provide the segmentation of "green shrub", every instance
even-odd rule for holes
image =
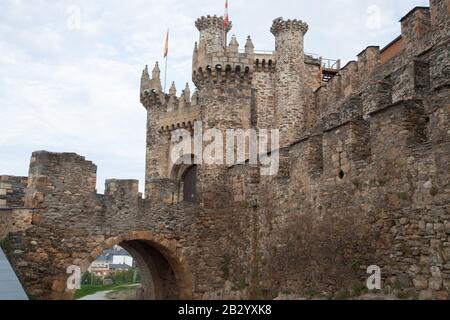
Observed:
[[[320,294],[320,292],[315,289],[312,288],[307,290],[304,293],[305,297],[309,298],[307,299],[313,299],[311,298],[318,297]]]
[[[81,281],[81,285],[88,285],[99,286],[103,285],[103,281],[102,277],[96,276],[95,274],[88,272],[87,272],[83,274]]]
[[[353,296],[358,297],[368,292],[368,289],[366,285],[362,283],[358,282],[353,284],[352,291]]]
[[[403,300],[407,300],[411,298],[411,295],[407,292],[402,291],[398,292],[396,296],[398,297],[396,298]]]
[[[434,197],[438,195],[439,193],[439,189],[435,186],[433,186],[430,190],[430,195]]]
[[[273,299],[277,298],[279,295],[279,290],[275,288],[273,288],[271,289],[271,293],[272,299]]]
[[[398,291],[402,289],[400,281],[397,279],[392,286],[392,289]]]
[[[342,290],[336,293],[335,298],[335,300],[347,300],[351,298],[351,295],[349,291],[345,289],[346,290]]]
[[[241,291],[247,288],[248,286],[246,279],[243,276],[241,279],[240,277],[238,290]]]
[[[353,271],[355,272],[359,271],[361,266],[361,262],[358,260],[352,260],[351,264],[350,265]]]

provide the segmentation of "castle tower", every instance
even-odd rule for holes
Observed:
[[[225,43],[226,35],[231,28],[231,24],[225,29],[222,17],[209,16],[198,19],[195,25],[200,32],[198,46],[194,48],[193,67],[193,80],[198,90],[197,96],[201,107],[199,120],[203,123],[203,130],[212,129],[221,131],[225,139],[226,130],[239,128],[244,129],[250,128],[251,89],[253,62],[253,50],[248,54],[239,52],[239,43],[234,35],[230,38],[228,47]],[[220,190],[224,185],[218,178],[225,166],[207,164],[203,163],[198,169],[198,190],[200,203],[206,205],[217,205],[217,195],[210,190]],[[207,148],[210,143],[203,143],[203,151]]]
[[[276,50],[275,54],[277,62],[275,72],[275,92],[276,116],[280,132],[280,146],[282,147],[294,142],[305,128],[305,120],[306,118],[304,106],[303,95],[305,72],[304,57],[304,36],[308,29],[308,25],[302,21],[294,20],[283,20],[283,18],[279,18],[273,21],[271,32],[275,36],[276,44]]]
[[[220,51],[224,49],[226,45],[226,37],[227,33],[231,30],[232,25],[230,23],[228,28],[225,31],[224,25],[224,21],[222,17],[212,16],[208,16],[206,17],[202,17],[197,20],[195,24],[200,33],[199,41],[198,45],[200,49],[204,49],[206,54]]]
[[[146,164],[146,197],[149,198],[152,186],[150,182],[155,179],[160,179],[167,176],[166,166],[169,143],[167,135],[160,133],[161,118],[165,114],[170,97],[165,95],[162,91],[160,75],[160,69],[157,62],[152,72],[152,78],[150,79],[147,66],[144,70],[141,80],[141,92],[140,94],[141,102],[147,110],[147,129]],[[172,100],[177,98],[173,97]]]

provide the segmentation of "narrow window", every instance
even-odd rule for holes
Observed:
[[[195,165],[188,168],[183,176],[183,197],[184,201],[188,202],[193,203],[196,201],[197,195],[197,166],[196,167]]]

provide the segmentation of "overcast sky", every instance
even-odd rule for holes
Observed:
[[[145,168],[145,144],[146,112],[139,102],[139,88],[141,72],[146,63],[151,69],[155,62],[162,59],[163,45],[166,29],[171,29],[168,81],[175,81],[179,92],[191,78],[191,60],[194,43],[199,35],[193,24],[198,17],[209,14],[223,15],[224,0],[69,0],[0,0],[0,174],[27,176],[30,156],[33,151],[75,152],[98,164],[98,191],[103,192],[105,178],[127,178],[140,180],[142,191]],[[257,50],[273,50],[274,39],[270,32],[271,21],[278,17],[303,19],[310,27],[305,39],[306,51],[334,59],[341,58],[344,63],[355,58],[357,54],[369,45],[385,45],[400,34],[399,19],[415,6],[427,6],[429,0],[332,0],[322,1],[300,0],[230,0],[229,12],[238,41],[243,47],[247,35],[251,35]]]

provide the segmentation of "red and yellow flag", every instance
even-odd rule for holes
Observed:
[[[167,31],[165,44],[164,51],[164,58],[167,58],[169,50],[169,28]]]
[[[226,0],[225,5],[224,22],[224,29],[227,29],[229,27],[229,23],[228,6],[228,0]]]

